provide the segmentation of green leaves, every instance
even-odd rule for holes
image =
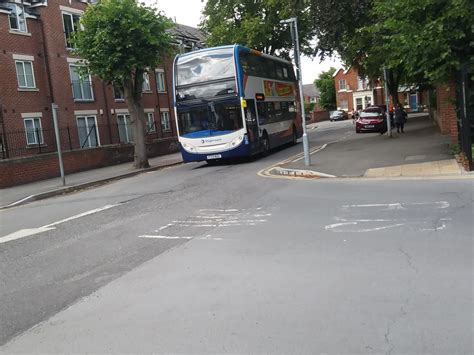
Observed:
[[[141,5],[135,0],[102,0],[95,5],[89,6],[81,19],[81,25],[85,28],[74,35],[75,53],[88,62],[89,70],[94,74],[106,81],[121,81],[138,69],[154,68],[163,57],[170,53],[172,37],[165,31],[172,26],[172,22],[154,9]]]
[[[319,89],[320,93],[319,106],[326,110],[334,110],[336,107],[336,96],[335,81],[333,76],[336,71],[332,66],[328,71],[322,72],[319,76],[314,82],[315,86]]]
[[[308,5],[306,0],[208,0],[203,12],[204,19],[200,27],[209,34],[207,42],[210,46],[214,46],[238,43],[270,54],[287,54],[293,45],[289,28],[280,24],[280,20],[295,16],[299,17],[298,22],[301,48],[304,53],[313,53],[313,49],[310,43],[313,27]]]

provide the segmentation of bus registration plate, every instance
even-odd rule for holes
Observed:
[[[209,155],[205,158],[208,160],[214,159],[218,159],[222,158],[222,155],[220,154],[215,154],[213,155]]]

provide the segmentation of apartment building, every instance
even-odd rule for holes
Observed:
[[[87,149],[134,142],[129,115],[122,88],[104,82],[93,76],[84,77],[79,75],[80,60],[73,55],[70,37],[73,32],[78,30],[80,17],[93,0],[39,0],[19,1],[0,1],[0,160],[56,151],[52,112],[52,104],[57,105],[57,113],[63,150]],[[175,137],[176,131],[171,93],[172,81],[172,58],[167,58],[159,67],[153,68],[145,75],[143,87],[143,102],[147,118],[147,141],[151,143],[158,140]],[[202,48],[204,37],[200,31],[186,26],[177,25],[171,32],[180,36],[176,40],[182,51]]]

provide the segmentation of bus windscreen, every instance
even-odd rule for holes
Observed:
[[[219,48],[200,53],[196,55],[192,54],[186,55],[178,58],[177,62],[176,85],[177,87],[193,84],[227,78],[235,77],[235,68],[232,48]]]

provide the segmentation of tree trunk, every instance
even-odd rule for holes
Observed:
[[[145,134],[145,114],[141,99],[142,89],[141,91],[142,80],[139,79],[135,80],[128,80],[130,79],[124,81],[124,89],[126,101],[130,115],[130,119],[134,136],[134,163],[133,165],[135,169],[141,169],[150,167],[147,157]],[[143,75],[140,73],[136,75]]]
[[[397,76],[392,69],[388,69],[390,70],[387,70],[387,83],[388,93],[389,95],[392,99],[392,103],[394,107],[395,108],[399,106],[398,93],[399,84],[399,80]]]

